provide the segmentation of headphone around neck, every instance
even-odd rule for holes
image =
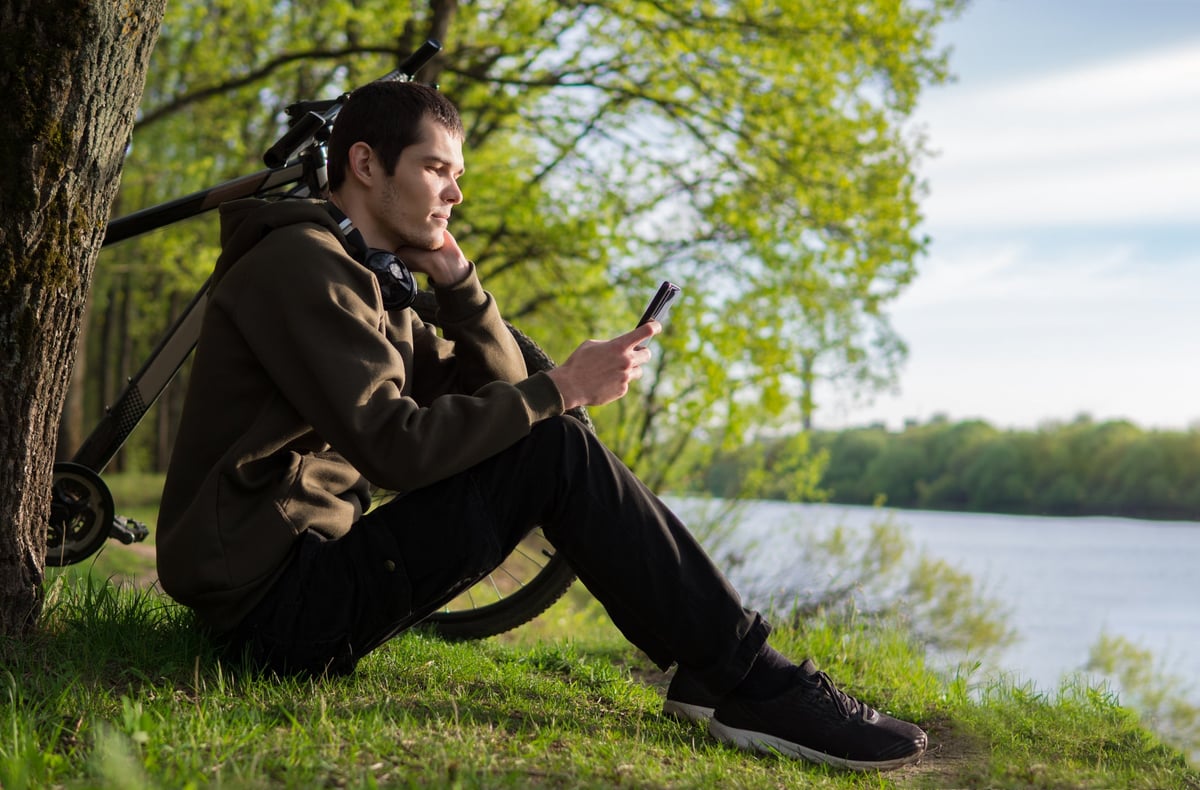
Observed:
[[[414,303],[418,290],[415,278],[401,259],[392,252],[369,247],[359,230],[353,227],[352,221],[336,206],[331,202],[327,202],[326,208],[354,249],[354,257],[376,276],[382,296],[383,305],[388,311],[407,308]]]

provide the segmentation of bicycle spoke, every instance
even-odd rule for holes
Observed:
[[[514,550],[514,554],[518,554],[528,560],[540,569],[545,567],[545,563],[539,563],[538,560],[523,551],[519,544],[518,547]],[[548,553],[543,548],[542,552],[548,559],[554,555]],[[504,568],[503,564],[501,567]]]
[[[525,582],[521,579],[516,576],[503,565],[496,570],[502,571],[510,577],[515,582],[521,587],[525,587]],[[494,581],[493,584],[494,587]]]

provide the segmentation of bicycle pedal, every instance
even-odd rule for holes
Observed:
[[[149,534],[149,528],[143,523],[131,518],[123,516],[114,516],[109,536],[115,538],[123,544],[130,545],[135,542],[143,542]]]

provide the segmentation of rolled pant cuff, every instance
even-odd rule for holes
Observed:
[[[771,628],[769,624],[761,614],[754,612],[752,622],[731,657],[720,666],[712,667],[687,667],[712,693],[720,696],[726,695],[745,679],[762,648],[766,644]]]

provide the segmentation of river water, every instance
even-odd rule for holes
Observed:
[[[839,525],[865,536],[871,523],[887,518],[901,530],[913,547],[970,574],[983,594],[1000,602],[1019,640],[1001,653],[991,666],[1047,691],[1056,688],[1064,676],[1083,671],[1091,649],[1102,635],[1121,637],[1153,654],[1155,671],[1183,680],[1182,695],[1200,700],[1200,522],[1162,522],[1100,517],[1060,518],[916,511],[847,506],[751,502],[736,511],[735,542],[746,545],[746,564],[729,572],[739,588],[764,575],[775,578],[799,561],[796,530],[827,530]],[[695,500],[674,499],[670,502],[685,517],[701,506]]]

